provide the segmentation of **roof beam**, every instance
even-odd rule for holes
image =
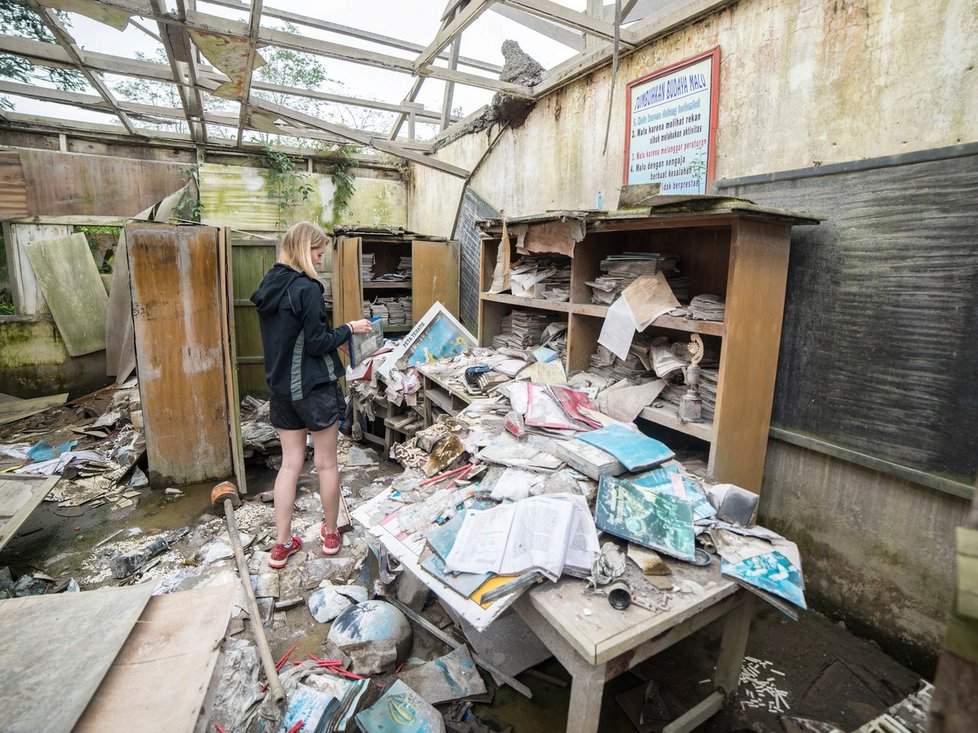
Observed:
[[[583,38],[579,33],[574,32],[543,18],[501,3],[495,3],[491,9],[495,13],[507,18],[574,50],[580,52],[585,49]]]
[[[257,37],[260,25],[263,4],[263,0],[252,0],[248,39],[248,53],[244,69],[237,135],[237,145],[241,147],[246,116],[248,112],[254,63],[256,54]]]
[[[634,23],[631,28],[633,36],[637,38],[640,45],[647,44],[737,2],[737,0],[684,0],[684,2],[671,5]],[[534,87],[538,97],[544,96],[609,63],[614,53],[612,44],[604,44],[589,52],[577,56],[552,69],[540,84]]]
[[[82,59],[89,68],[118,75],[190,86],[186,80],[174,81],[171,70],[167,66],[154,62],[83,51]],[[416,111],[403,105],[331,94],[302,88],[282,86],[253,80],[252,89],[349,105],[400,113],[414,112],[418,117],[433,122],[440,121],[440,114],[430,110]],[[41,65],[60,66],[71,63],[67,54],[59,45],[0,34],[0,51],[25,57]],[[200,71],[198,76],[221,82],[227,82],[229,78],[219,72]]]
[[[466,28],[491,6],[495,0],[471,0],[468,4],[457,11],[453,19],[447,25],[443,25],[432,42],[419,54],[415,60],[413,70],[417,72],[426,67]]]
[[[417,54],[425,49],[421,45],[352,27],[342,25],[287,11],[266,7],[263,11],[264,16],[318,29]],[[459,56],[459,64],[496,74],[502,70],[500,66],[474,58]],[[244,3],[233,0],[204,0],[209,4],[246,11],[249,7]],[[436,58],[445,59],[449,57],[445,54],[441,54]]]
[[[189,39],[184,29],[160,22],[158,25],[160,33],[159,39],[165,50],[173,79],[192,83],[188,65],[192,63],[192,58],[181,59],[177,50],[181,48],[183,57],[190,57],[189,48]],[[199,90],[180,84],[177,88],[190,133],[195,142],[206,144],[206,131],[204,123],[204,114],[203,103]],[[154,10],[159,13],[165,13],[164,0],[151,0]]]
[[[133,135],[139,134],[126,115],[119,107],[111,92],[100,77],[85,66],[82,60],[81,51],[53,11],[40,5],[36,0],[28,0],[28,4],[42,19],[54,35],[60,45],[70,58],[75,66],[111,107],[129,133]]]
[[[615,29],[614,24],[565,7],[551,0],[500,0],[507,5],[575,29],[587,34],[611,41],[615,36]],[[621,42],[634,47],[638,41],[634,34],[627,30],[621,30]]]
[[[469,177],[471,172],[425,155],[383,138],[373,136],[368,133],[325,121],[261,99],[255,99],[251,106],[274,115],[281,119],[334,134],[363,146],[379,150],[464,179]],[[218,85],[214,82],[200,80],[206,88],[216,89]]]

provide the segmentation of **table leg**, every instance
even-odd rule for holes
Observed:
[[[744,592],[744,598],[740,605],[725,617],[719,657],[714,678],[715,688],[723,692],[726,697],[732,694],[737,688],[746,648],[749,631],[754,609],[753,595]]]
[[[570,700],[568,711],[567,733],[596,733],[598,730],[605,679],[605,665],[594,666],[586,665],[573,671]]]

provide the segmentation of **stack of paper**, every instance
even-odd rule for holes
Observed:
[[[447,571],[515,575],[535,571],[555,582],[564,572],[580,577],[588,575],[599,550],[597,532],[585,499],[582,495],[562,494],[550,494],[528,498],[482,511],[468,511],[445,563]]]
[[[701,368],[697,392],[701,399],[702,406],[701,413],[703,420],[712,421],[716,407],[716,396],[718,380],[718,369]],[[658,398],[678,408],[680,404],[680,400],[688,391],[688,387],[684,383],[668,384]]]
[[[493,348],[512,348],[523,349],[541,344],[544,331],[547,326],[555,320],[555,316],[527,310],[515,309],[501,321],[501,333],[493,338]]]
[[[369,281],[373,280],[374,276],[373,270],[374,266],[374,254],[365,252],[361,254],[361,277],[363,281]]]
[[[690,303],[690,281],[689,276],[681,275],[678,270],[665,273],[667,281],[677,300],[684,304]]]
[[[722,298],[716,295],[703,294],[695,296],[690,300],[689,307],[690,317],[694,319],[708,321],[717,321],[721,322],[724,320],[725,302]]]
[[[600,267],[602,274],[594,280],[585,283],[592,288],[592,303],[609,304],[616,300],[621,291],[642,275],[652,275],[657,272],[672,273],[678,264],[678,258],[674,256],[642,252],[626,252],[621,254],[611,255],[601,260]]]

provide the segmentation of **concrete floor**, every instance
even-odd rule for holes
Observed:
[[[794,733],[792,717],[809,719],[852,731],[916,690],[921,677],[900,665],[875,647],[814,612],[802,613],[797,623],[760,601],[749,639],[741,687],[724,712],[701,727],[704,732],[751,731],[758,733]],[[37,569],[59,578],[77,573],[98,542],[121,527],[139,526],[144,531],[190,525],[209,516],[209,485],[189,491],[177,500],[166,499],[160,491],[145,490],[135,510],[110,513],[107,507],[63,512],[51,503],[42,505],[0,555],[0,567],[10,566],[14,576]],[[719,647],[719,627],[709,627],[607,684],[600,731],[653,731],[705,695]],[[512,726],[514,733],[548,733],[564,729],[570,689],[524,674],[519,678],[535,692],[531,701],[505,687],[496,690],[492,703],[476,705],[473,712],[494,730]],[[356,498],[361,489],[380,477],[400,472],[400,467],[382,460],[376,468],[344,471],[342,481]],[[284,651],[312,620],[304,605],[289,612],[290,629],[272,640],[273,652]],[[252,495],[269,488],[274,472],[257,466],[248,473]],[[554,677],[568,679],[566,672],[552,658],[538,669]],[[644,704],[648,723],[635,729],[625,708],[636,718]],[[305,476],[300,485],[312,486],[315,476]]]

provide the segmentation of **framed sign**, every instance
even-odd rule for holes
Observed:
[[[627,95],[624,184],[661,183],[660,193],[668,195],[706,193],[714,175],[719,69],[719,46],[701,55],[685,60],[627,84]]]

